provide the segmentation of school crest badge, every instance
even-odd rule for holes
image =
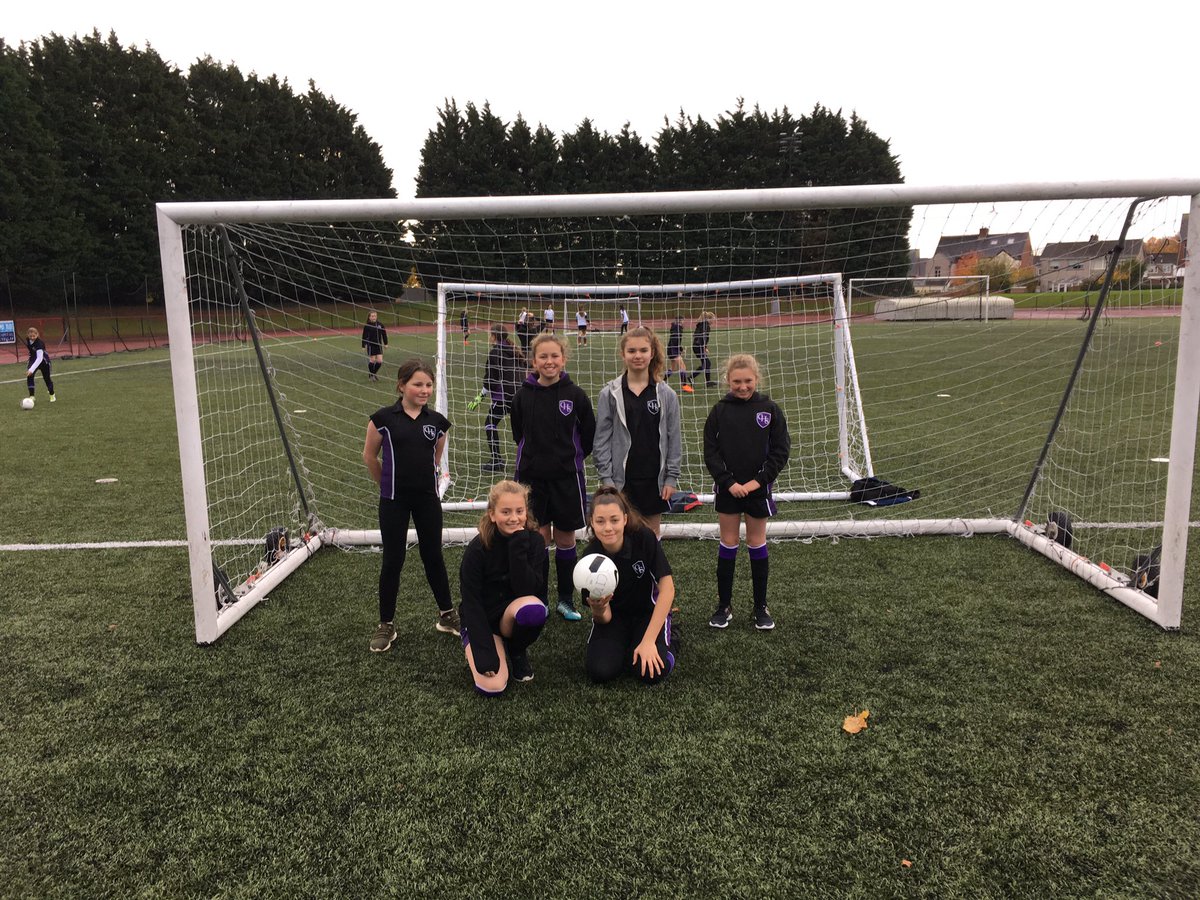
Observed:
[[[646,403],[646,408],[651,415],[658,415],[660,411],[660,402],[656,399],[652,399]]]
[[[434,441],[437,439],[437,429],[432,424],[425,424],[422,429],[423,433],[427,440]]]
[[[561,414],[565,416],[571,415],[573,408],[573,401],[569,400],[559,400],[559,409]]]
[[[772,414],[769,412],[759,412],[756,416],[756,421],[759,427],[763,429],[768,428],[772,420]]]
[[[640,578],[645,574],[645,565],[643,561],[639,560],[634,562],[632,568],[636,575]]]

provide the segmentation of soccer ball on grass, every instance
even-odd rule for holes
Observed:
[[[35,401],[33,397],[27,397],[21,400],[21,408],[24,410],[32,410],[35,405]]]

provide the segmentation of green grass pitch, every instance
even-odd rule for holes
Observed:
[[[749,624],[748,564],[740,557],[733,626],[723,633],[711,629],[713,544],[674,541],[667,549],[679,582],[683,643],[677,673],[655,690],[624,683],[602,690],[587,684],[581,662],[587,627],[553,620],[531,654],[537,678],[493,702],[473,695],[457,641],[432,629],[433,607],[414,557],[405,570],[393,653],[368,654],[378,556],[323,551],[211,648],[195,646],[184,550],[0,552],[0,680],[0,896],[24,896],[600,896],[1195,896],[1200,890],[1200,766],[1197,761],[1200,644],[1190,623],[1197,571],[1192,553],[1182,633],[1167,634],[1009,539],[976,537],[773,544],[773,634],[756,634]],[[159,351],[55,363],[59,402],[21,412],[23,371],[2,369],[0,543],[182,538],[183,519],[169,370]],[[887,386],[863,377],[884,460],[902,471],[921,462],[921,423],[890,409]],[[863,358],[906,360],[864,329],[855,342]],[[932,386],[957,368],[948,351],[923,362]],[[840,731],[843,716],[868,708],[870,728],[854,737]],[[997,447],[949,421],[952,446]],[[1023,476],[996,464],[1004,504]],[[360,421],[387,392],[364,385]],[[1016,419],[1024,446],[1037,441],[1038,426]],[[935,392],[907,378],[913,401]],[[1027,332],[1023,352],[1041,357]]]

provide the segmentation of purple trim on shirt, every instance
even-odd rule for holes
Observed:
[[[382,469],[380,487],[380,497],[384,499],[394,499],[394,475],[395,463],[390,430],[386,427],[377,429],[382,438]]]

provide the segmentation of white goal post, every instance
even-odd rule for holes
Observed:
[[[453,421],[448,475],[463,496],[447,495],[447,541],[470,538],[478,497],[465,474],[476,465],[483,413],[468,411],[486,341],[482,320],[460,341],[449,300],[455,290],[514,292],[596,303],[635,298],[629,317],[661,330],[675,308],[662,299],[672,287],[689,320],[706,306],[718,307],[717,364],[731,352],[755,352],[763,366],[767,392],[790,405],[829,391],[840,435],[861,434],[865,455],[852,464],[849,446],[811,454],[801,445],[824,427],[802,406],[786,406],[795,447],[789,475],[810,484],[819,457],[833,455],[838,478],[875,474],[922,493],[914,502],[873,506],[850,502],[841,490],[808,504],[791,504],[770,526],[771,537],[1008,533],[1165,628],[1179,627],[1191,502],[1200,372],[1191,362],[1200,354],[1200,261],[1190,256],[1182,290],[1139,285],[1113,261],[1106,280],[1104,326],[1097,296],[1034,294],[1013,319],[983,322],[884,321],[845,303],[840,286],[854,278],[909,277],[899,259],[931,250],[937,236],[990,227],[993,233],[1029,234],[1031,248],[1092,233],[1130,242],[1177,232],[1181,213],[1190,214],[1189,246],[1200,247],[1200,179],[1082,183],[951,186],[881,185],[739,191],[406,200],[284,201],[159,204],[158,216],[197,641],[212,643],[317,549],[377,540],[374,494],[360,457],[366,416],[395,399],[393,384],[369,382],[358,335],[370,310],[389,330],[388,365],[412,354],[439,360],[438,403]],[[572,361],[589,391],[620,372],[612,334],[601,334]],[[708,508],[666,520],[668,537],[716,537],[716,522]],[[794,309],[810,309],[812,318],[775,312],[760,287],[794,286]],[[684,426],[695,429],[719,392],[688,398]],[[473,302],[497,323],[512,323],[512,312],[481,298]],[[806,347],[821,347],[844,365],[818,366]],[[574,334],[574,311],[564,303],[561,332]],[[703,495],[703,467],[695,465],[692,489]],[[697,463],[694,430],[684,450]]]

